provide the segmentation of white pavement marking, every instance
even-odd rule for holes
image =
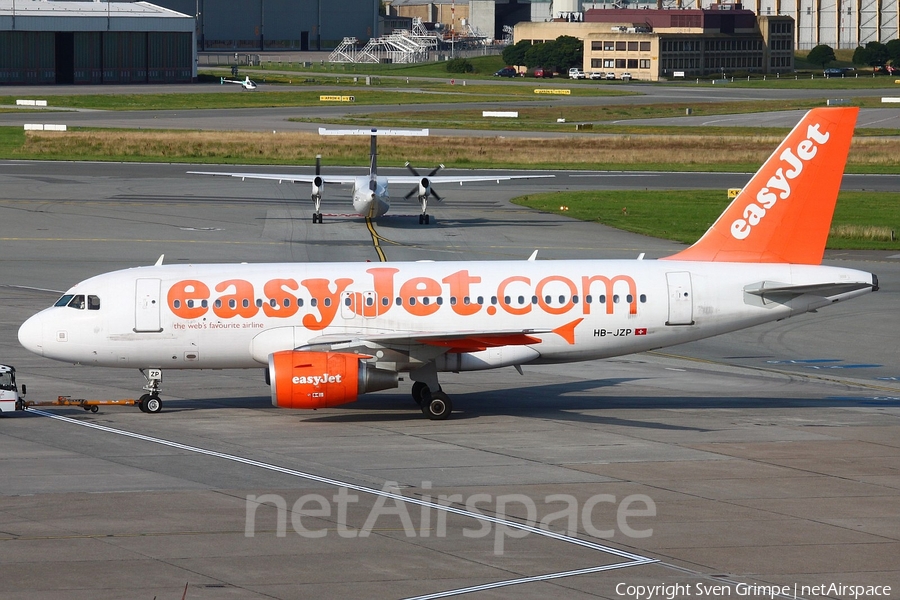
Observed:
[[[483,514],[376,489],[237,456],[136,433],[78,420],[29,407],[27,412],[95,430],[131,438],[260,468],[358,492],[441,511],[495,524],[598,551],[607,554],[627,559],[627,562],[592,567],[570,571],[540,575],[496,582],[416,597],[409,600],[423,600],[431,598],[439,598],[525,583],[529,583],[648,564],[657,563],[658,560],[532,526]]]

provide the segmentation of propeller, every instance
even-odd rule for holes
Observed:
[[[444,199],[431,188],[430,179],[442,169],[444,165],[440,164],[429,172],[426,176],[422,176],[408,161],[404,164],[412,174],[421,178],[419,184],[403,197],[408,199],[415,195],[422,199],[426,198],[430,195],[440,202]]]

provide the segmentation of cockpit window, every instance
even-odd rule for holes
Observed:
[[[74,296],[71,294],[66,294],[61,297],[53,306],[60,307],[67,306]]]
[[[85,309],[85,296],[80,294],[74,296],[68,304],[68,307],[79,309]]]
[[[88,310],[100,310],[100,300],[98,296],[94,295],[88,295],[88,302],[87,306]]]

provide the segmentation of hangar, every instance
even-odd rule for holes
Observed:
[[[166,83],[191,82],[196,76],[195,22],[193,17],[145,2],[82,2],[43,0],[0,0],[0,85],[136,83]]]
[[[336,47],[344,37],[355,37],[362,40],[378,35],[379,3],[371,0],[155,0],[158,5],[197,17],[197,38],[200,51],[237,50],[275,51],[280,50],[319,50]]]

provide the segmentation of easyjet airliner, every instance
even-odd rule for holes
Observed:
[[[399,373],[410,374],[413,398],[430,419],[446,419],[452,411],[451,400],[439,385],[439,373],[606,358],[669,346],[798,315],[879,289],[876,277],[868,272],[820,265],[858,111],[854,108],[819,108],[808,112],[708,231],[694,246],[661,260],[592,260],[476,262],[162,265],[134,268],[95,276],[70,288],[53,306],[28,319],[18,331],[22,346],[51,359],[88,365],[140,368],[148,380],[140,406],[146,412],[160,411],[161,374],[163,369],[248,368],[265,366],[274,406],[297,408],[329,407],[354,401],[361,393],[397,387]]]

